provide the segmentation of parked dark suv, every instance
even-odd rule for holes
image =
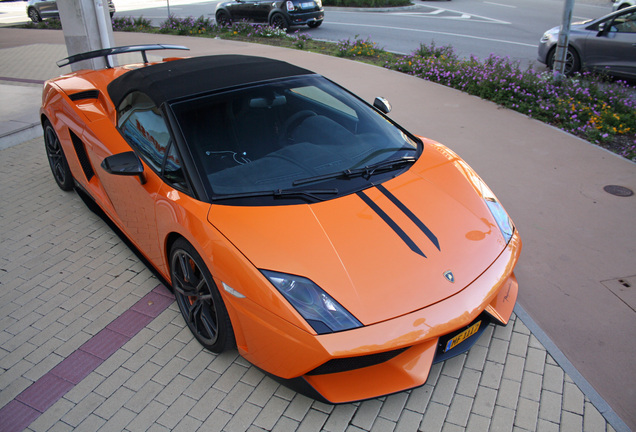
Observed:
[[[215,13],[217,24],[222,25],[227,25],[234,21],[246,20],[257,22],[264,22],[276,28],[287,29],[291,26],[298,26],[307,25],[311,28],[319,27],[322,23],[324,18],[324,11],[321,0],[288,0],[284,1],[260,0],[234,0],[218,4]]]

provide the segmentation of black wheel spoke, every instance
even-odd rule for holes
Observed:
[[[173,276],[175,280],[176,279],[174,284],[174,288],[181,294],[185,296],[192,296],[196,294],[196,292],[188,282],[184,279],[182,275],[176,274]]]
[[[212,296],[210,291],[208,290],[210,289],[203,289],[208,287],[205,280],[203,279],[202,278],[196,288],[196,291],[198,294],[199,299],[203,300],[208,301],[212,300]]]
[[[192,297],[199,297],[199,287],[194,285],[194,276],[191,268],[189,264],[191,258],[184,254],[178,254],[177,256],[179,272],[174,274],[176,281],[174,288],[180,293],[185,296]]]
[[[211,313],[203,313],[201,316],[201,322],[210,336],[210,338],[216,338],[218,333],[217,320],[215,316],[213,317]],[[208,311],[212,311],[209,308]]]
[[[179,263],[184,280],[189,282],[191,279],[191,277],[187,262],[187,256],[184,254],[180,254],[178,255],[179,261]]]
[[[196,301],[191,307],[189,311],[189,319],[198,334],[205,337],[209,337],[209,334],[207,335],[201,333],[201,329],[199,327],[200,318],[202,309],[202,305],[200,301]]]

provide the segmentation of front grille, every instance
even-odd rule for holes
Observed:
[[[397,356],[408,349],[409,347],[400,349],[363,356],[343,358],[333,359],[327,362],[307,373],[307,375],[319,375],[350,371],[383,363]]]

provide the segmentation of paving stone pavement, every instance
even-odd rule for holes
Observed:
[[[204,350],[191,336],[174,302],[28,425],[28,431],[98,430],[103,431],[185,430],[228,431],[488,431],[615,431],[600,412],[515,314],[507,327],[489,328],[469,352],[434,366],[426,384],[410,391],[356,403],[329,405],[309,399],[275,382],[232,351],[217,356]],[[50,173],[41,137],[0,151],[0,221],[0,411],[159,285],[159,281],[98,215],[90,211],[77,194],[59,191]]]

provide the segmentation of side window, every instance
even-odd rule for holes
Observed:
[[[634,13],[629,13],[615,18],[613,25],[617,32],[626,33],[636,33],[636,12],[632,12]]]
[[[129,144],[141,153],[148,165],[156,171],[160,172],[165,154],[170,140],[170,136],[167,127],[159,110],[148,96],[140,92],[133,92],[127,96],[121,104],[118,111],[118,126],[120,131]]]
[[[164,165],[163,170],[163,176],[167,183],[175,187],[184,191],[188,191],[188,185],[185,176],[180,158],[175,145],[170,145]]]

